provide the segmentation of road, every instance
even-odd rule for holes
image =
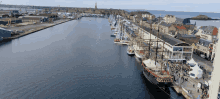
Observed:
[[[209,70],[212,69],[213,63],[211,63],[211,62],[207,60],[202,58],[199,56],[195,54],[193,54],[192,58],[201,65],[203,66],[207,66],[205,67]]]

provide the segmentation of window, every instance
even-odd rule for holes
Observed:
[[[173,47],[173,51],[182,51],[184,49],[181,47]]]
[[[183,48],[183,51],[190,52],[192,51],[192,48]]]

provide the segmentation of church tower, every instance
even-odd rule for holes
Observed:
[[[97,9],[97,1],[95,4],[95,9]]]

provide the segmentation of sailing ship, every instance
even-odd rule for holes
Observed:
[[[161,70],[162,66],[157,62],[156,62],[152,59],[146,59],[148,60],[143,60],[142,63],[143,69],[144,67],[143,73],[146,78],[152,83],[159,86],[166,86],[164,85],[168,86],[172,85],[173,79],[173,78],[169,73],[169,71],[162,69]]]
[[[157,41],[156,53],[154,58],[152,58],[153,56],[151,53],[151,47],[150,49],[151,43],[151,36],[152,30],[150,34],[149,44],[148,47],[149,45],[149,50],[148,59],[144,59],[142,62],[143,70],[144,68],[143,72],[144,76],[152,83],[156,85],[164,87],[165,85],[167,86],[171,86],[173,81],[173,77],[170,75],[169,70],[163,59],[163,52],[162,55],[162,59],[160,60],[157,59],[158,53],[157,55],[158,51],[157,52],[158,48],[158,38],[157,39],[156,43]],[[157,38],[159,33],[159,29],[158,31]],[[152,29],[152,25],[151,23],[151,27]],[[161,51],[164,52],[164,50]],[[154,59],[155,57],[155,61]],[[160,61],[160,65],[159,63]]]
[[[120,42],[122,43],[120,44],[128,45],[129,43],[126,31],[124,30],[126,29],[123,29],[122,38]],[[124,25],[123,24],[123,26],[124,26]]]

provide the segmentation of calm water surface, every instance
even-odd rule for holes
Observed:
[[[108,21],[107,19],[99,18],[83,18],[80,20],[75,20],[46,29],[11,41],[0,45],[0,85],[1,83],[0,91],[0,98],[3,99],[24,99],[28,98],[33,99],[107,99],[173,99],[158,88],[147,81],[142,74],[142,69],[140,63],[133,57],[129,57],[126,53],[127,46],[118,45],[113,43],[114,38],[110,37],[111,32]],[[182,99],[182,97],[177,95],[170,88],[165,91],[176,99]]]

